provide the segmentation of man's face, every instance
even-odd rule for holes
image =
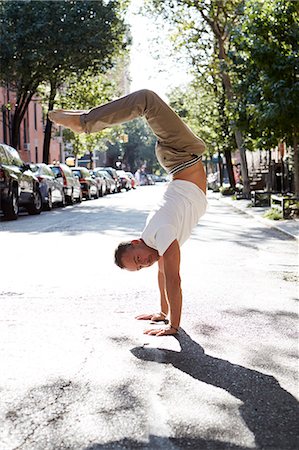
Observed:
[[[131,271],[135,271],[139,270],[143,268],[149,267],[153,264],[158,261],[159,257],[158,253],[156,250],[149,247],[145,245],[142,241],[136,240],[137,241],[132,241],[132,245],[125,253],[122,258],[122,263],[125,269]]]

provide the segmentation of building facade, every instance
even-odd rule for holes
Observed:
[[[41,103],[38,97],[34,96],[29,105],[20,127],[18,151],[24,162],[29,163],[39,163],[43,162],[43,147],[45,122]],[[0,106],[1,110],[0,119],[0,143],[11,144],[11,123],[16,103],[16,96],[14,91],[8,88],[0,87]],[[62,140],[58,132],[58,136],[54,136],[51,140],[49,163],[63,159],[63,155]],[[55,129],[54,133],[57,134]]]

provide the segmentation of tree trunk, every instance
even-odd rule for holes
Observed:
[[[248,169],[246,157],[246,152],[244,146],[244,141],[242,132],[236,127],[234,132],[236,143],[240,154],[241,166],[243,186],[243,194],[245,198],[250,198],[250,184],[248,174]],[[229,75],[224,68],[227,57],[224,46],[224,41],[222,37],[218,33],[217,37],[219,49],[220,70],[220,74],[222,79],[225,91],[228,100],[231,104],[234,101],[231,80]]]
[[[12,119],[11,140],[11,144],[13,148],[19,149],[19,139],[20,127],[22,119],[20,116],[20,114],[18,112],[18,108],[17,106],[13,115]]]
[[[17,101],[14,113],[12,116],[11,131],[11,146],[17,149],[19,148],[19,141],[20,129],[21,123],[23,119],[28,108],[30,102],[34,94],[34,92],[30,92],[23,95],[18,95],[17,100]]]
[[[233,169],[232,161],[231,156],[231,151],[229,150],[225,150],[224,153],[226,161],[226,166],[230,184],[231,188],[235,189],[236,185],[235,180]]]
[[[298,137],[297,130],[295,130],[293,139],[294,151],[294,178],[295,196],[298,197],[299,197],[299,156],[298,141]]]
[[[220,180],[220,184],[222,187],[223,183],[223,163],[221,155],[221,153],[222,152],[218,151],[218,164]]]
[[[47,120],[44,134],[43,153],[43,163],[48,164],[49,164],[50,146],[51,140],[52,124],[47,115]],[[57,89],[57,85],[56,82],[51,81],[50,86],[51,87],[50,92],[48,106],[48,111],[52,110],[54,106],[55,98]]]
[[[94,169],[94,163],[93,159],[94,153],[93,155],[93,150],[90,149],[89,152],[89,160],[90,158],[89,168],[90,170]]]
[[[244,146],[243,134],[242,133],[239,129],[235,129],[235,137],[238,149],[240,153],[241,169],[242,178],[243,190],[243,194],[245,198],[250,198],[250,183],[248,173],[248,169],[246,156],[246,152]]]
[[[234,101],[231,80],[225,68],[227,59],[228,59],[225,46],[229,38],[227,31],[227,27],[221,27],[221,21],[218,16],[214,17],[211,17],[206,14],[201,6],[198,6],[198,10],[204,20],[210,27],[217,41],[218,45],[219,71],[224,85],[225,91],[228,101],[232,103]],[[246,157],[242,132],[236,128],[235,131],[235,137],[237,146],[240,153],[243,184],[243,194],[245,198],[250,198],[250,187]],[[192,6],[196,6],[193,3],[192,1]]]

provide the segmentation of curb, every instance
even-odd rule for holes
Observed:
[[[241,212],[245,214],[250,216],[255,219],[259,222],[284,234],[290,238],[294,240],[299,241],[299,220],[285,220],[279,224],[280,223],[272,223],[275,222],[261,216],[270,208],[259,208],[259,211],[254,212],[247,207],[252,203],[250,201],[242,200],[233,200],[229,197],[224,197],[219,194],[213,198],[216,198],[227,205],[229,205]],[[237,203],[239,202],[243,202],[243,204]],[[285,228],[288,227],[289,229]]]

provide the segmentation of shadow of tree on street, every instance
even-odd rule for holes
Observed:
[[[27,233],[32,234],[53,233],[58,232],[68,236],[75,236],[84,233],[110,233],[115,231],[135,235],[142,232],[150,209],[143,209],[127,208],[115,206],[97,206],[81,204],[72,206],[68,209],[56,209],[47,214],[47,220],[46,224],[40,222],[43,216],[20,216],[18,221],[12,222],[3,221],[1,225],[0,231],[6,231],[16,233]]]
[[[254,435],[257,448],[262,449],[293,450],[297,449],[299,436],[298,429],[299,410],[297,400],[289,393],[281,387],[276,379],[269,375],[237,365],[233,364],[228,361],[213,357],[205,354],[203,348],[188,335],[184,330],[180,329],[179,333],[176,337],[182,347],[180,352],[162,349],[139,347],[133,348],[130,352],[140,360],[165,364],[169,364],[196,379],[200,381],[223,389],[236,398],[242,401],[240,412],[248,428]],[[196,448],[211,448],[215,449],[222,448],[237,448],[224,443],[216,443],[210,446],[204,440],[202,445]]]
[[[18,221],[3,221],[0,216],[0,230],[3,231],[36,234],[58,232],[68,236],[75,236],[87,232],[106,234],[117,232],[134,236],[142,232],[149,212],[153,209],[151,205],[142,205],[138,208],[134,202],[135,198],[129,197],[133,204],[125,201],[123,194],[117,194],[115,205],[111,205],[106,197],[93,201],[85,201],[80,204],[65,208],[56,208],[49,212],[43,213],[39,216],[31,216],[26,213],[20,216]],[[266,228],[262,224],[254,222],[252,218],[242,212],[238,211],[227,205],[212,202],[214,206],[213,213],[208,211],[192,234],[191,240],[203,242],[210,242],[212,233],[214,242],[234,243],[242,247],[256,250],[260,243],[279,238],[284,241],[293,239],[272,229]],[[221,216],[231,216],[228,224],[221,220]],[[240,226],[240,217],[242,221],[242,226]]]
[[[235,445],[230,443],[213,440],[198,439],[170,438],[151,435],[149,437],[149,441],[145,443],[136,441],[131,439],[125,439],[104,444],[94,444],[84,449],[85,450],[133,450],[137,449],[148,450],[178,450],[176,449],[185,450],[225,450],[223,449],[232,450],[253,450],[252,448]]]

